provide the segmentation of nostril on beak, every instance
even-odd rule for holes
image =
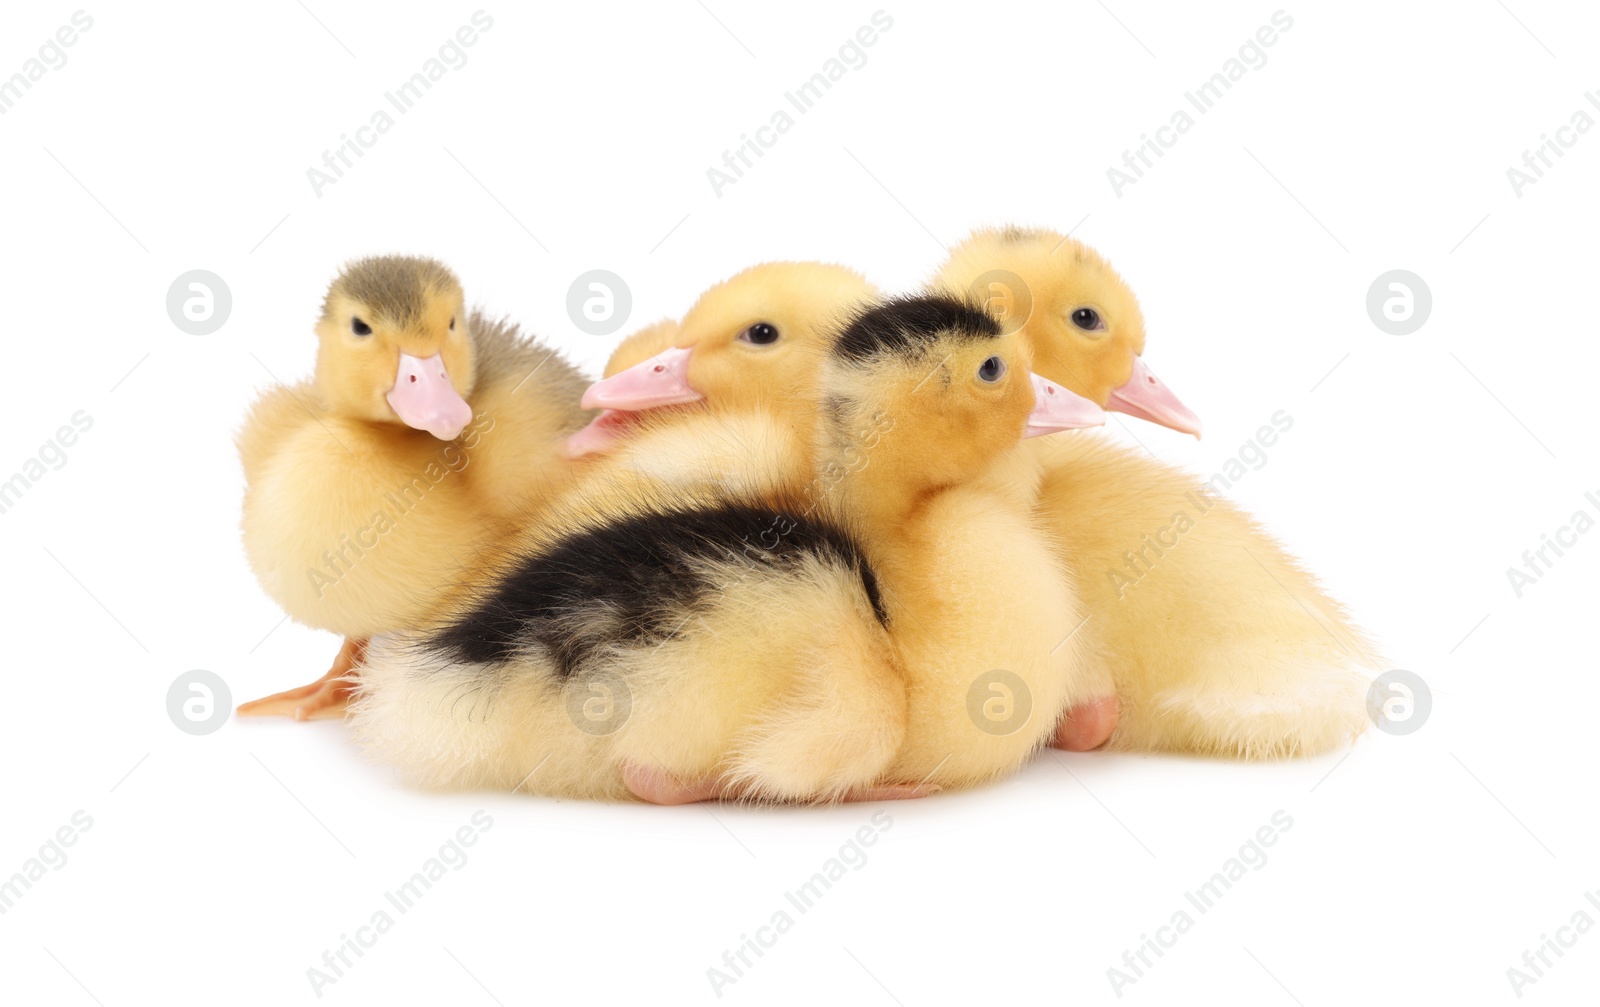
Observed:
[[[409,376],[410,383],[414,383],[418,380],[415,374]]]

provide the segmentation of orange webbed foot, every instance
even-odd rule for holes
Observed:
[[[236,709],[239,716],[285,716],[297,720],[317,720],[342,718],[354,687],[357,670],[364,656],[367,644],[367,639],[346,638],[327,673],[314,683],[281,692],[243,704]]]

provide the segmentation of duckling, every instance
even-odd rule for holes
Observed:
[[[1018,484],[1018,438],[1102,420],[1098,408],[1041,379],[1030,380],[1019,343],[1006,341],[988,315],[953,301],[907,301],[864,313],[841,337],[829,377],[823,453],[828,471],[870,452],[877,478],[852,494],[797,497],[783,490],[764,502],[720,491],[674,492],[670,501],[600,479],[588,479],[566,502],[580,522],[557,519],[531,536],[493,585],[473,594],[442,628],[375,639],[366,655],[351,718],[361,744],[420,783],[437,787],[494,787],[609,799],[627,797],[626,767],[643,765],[680,778],[715,778],[723,792],[751,799],[828,801],[879,783],[974,783],[1010,770],[1049,732],[1070,684],[1071,647],[1061,647],[1070,594],[1049,551],[1024,536],[1003,546],[998,561],[979,539],[1027,528],[1027,490]],[[1004,734],[978,729],[967,714],[971,682],[998,661],[1017,669],[1033,702],[1025,726]],[[996,632],[963,575],[981,565],[983,578],[1038,576],[1044,580],[1032,606],[1013,604],[1005,633]],[[853,529],[869,530],[892,521],[898,538],[882,547],[897,582],[889,589]],[[942,521],[962,521],[960,546],[930,541]]]
[[[559,444],[588,418],[577,404],[586,379],[559,355],[520,335],[514,326],[466,310],[460,282],[448,268],[429,258],[386,256],[359,260],[346,267],[328,289],[316,330],[319,342],[314,379],[266,392],[255,404],[238,438],[246,481],[242,529],[248,559],[263,587],[296,621],[346,637],[330,672],[317,683],[243,705],[241,715],[340,716],[350,674],[371,634],[412,624],[432,611],[484,551],[562,492],[568,481]]]
[[[1110,688],[1104,668],[1091,662],[1075,631],[1084,616],[1071,572],[1033,517],[1042,470],[1034,454],[1022,449],[1023,438],[1104,423],[1104,415],[1096,405],[1031,372],[1032,356],[1026,340],[977,307],[946,295],[894,300],[861,315],[836,343],[824,367],[819,468],[832,509],[849,516],[879,577],[897,655],[907,677],[907,735],[882,782],[966,787],[1011,772],[1054,735],[1061,712]]]
[[[1113,671],[1120,706],[1084,744],[1064,740],[1064,747],[1091,747],[1115,725],[1110,747],[1131,750],[1169,750],[1254,758],[1314,754],[1343,744],[1364,730],[1367,672],[1382,660],[1340,606],[1254,520],[1187,473],[1092,436],[1041,444],[1046,471],[1038,512],[1072,562],[1091,617],[1083,633]],[[1008,324],[1021,327],[1039,356],[1039,371],[1111,409],[1200,437],[1200,420],[1144,365],[1145,324],[1134,292],[1096,251],[1053,231],[1005,228],[979,231],[952,252],[933,285],[1003,296],[990,309],[1012,309]]]
[[[1038,372],[1110,410],[1124,413],[1200,437],[1200,419],[1155,377],[1143,360],[1146,327],[1136,296],[1106,260],[1092,248],[1048,229],[1008,227],[977,230],[952,252],[929,285],[933,288],[971,296],[983,303],[1010,328],[1024,328],[1035,352]]]

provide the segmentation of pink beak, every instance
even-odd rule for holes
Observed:
[[[1106,419],[1105,414],[1097,404],[1033,373],[1031,379],[1034,389],[1035,405],[1027,420],[1024,437],[1033,437],[1060,431],[1103,425]]]
[[[454,440],[471,420],[473,415],[471,407],[454,389],[439,353],[424,359],[401,352],[395,385],[386,395],[387,401],[405,424],[413,428],[426,431],[442,441]]]
[[[692,388],[687,379],[687,370],[691,354],[691,349],[670,348],[638,364],[590,386],[581,400],[581,407],[639,411],[670,405],[699,401],[704,397]]]
[[[692,351],[688,349],[671,348],[593,385],[585,392],[580,404],[584,409],[601,408],[603,412],[586,427],[569,437],[562,449],[567,458],[577,458],[606,451],[620,441],[637,413],[660,407],[701,401],[704,397],[688,384],[687,370]]]
[[[569,459],[574,459],[605,452],[621,441],[636,414],[631,411],[606,409],[585,427],[569,437],[562,446],[562,454]]]
[[[1106,408],[1159,424],[1201,438],[1201,425],[1198,416],[1182,403],[1148,368],[1141,357],[1136,357],[1132,373],[1128,381],[1111,393]]]

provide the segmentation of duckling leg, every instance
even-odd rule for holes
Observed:
[[[1090,751],[1104,745],[1111,737],[1117,725],[1119,710],[1117,697],[1113,695],[1082,703],[1066,711],[1058,725],[1052,746],[1059,749],[1076,752]]]
[[[364,658],[368,642],[365,638],[346,638],[337,654],[329,671],[316,682],[243,704],[236,711],[241,716],[287,716],[297,720],[333,719],[342,717],[353,689],[356,670]]]

